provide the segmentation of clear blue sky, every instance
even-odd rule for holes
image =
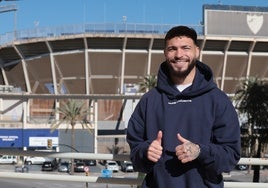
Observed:
[[[37,27],[43,27],[67,25],[87,23],[121,23],[125,15],[127,19],[127,23],[169,24],[180,24],[195,25],[199,23],[203,20],[203,4],[239,5],[244,6],[268,7],[268,0],[174,0],[170,1],[160,0],[20,0],[16,1],[3,1],[0,3],[0,7],[16,4],[18,10],[16,11],[0,13],[0,34],[13,31],[15,27],[17,30],[30,29]]]

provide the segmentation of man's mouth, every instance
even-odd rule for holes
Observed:
[[[188,60],[182,59],[180,60],[172,60],[171,62],[176,64],[176,63],[180,64],[184,63],[188,63]]]

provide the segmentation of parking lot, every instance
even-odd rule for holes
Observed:
[[[31,165],[26,165],[24,166],[28,168],[28,172],[32,173],[36,173],[55,174],[68,174],[68,172],[59,172],[57,168],[51,171],[43,171],[42,169],[42,165],[38,164],[33,164]],[[92,166],[88,166],[89,171],[88,173],[89,177],[90,175],[95,176],[101,176],[102,174],[101,175],[102,170],[106,168],[105,164],[102,164],[96,163],[96,165]],[[120,165],[119,167],[119,171],[117,172],[112,172],[112,176],[115,177],[137,177],[137,173],[135,172],[124,172],[122,171]],[[15,171],[16,164],[0,164],[1,171],[13,172]],[[80,172],[74,172],[76,176],[77,175],[82,175],[87,173],[82,171]]]

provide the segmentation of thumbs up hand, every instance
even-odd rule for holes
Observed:
[[[199,156],[200,152],[200,148],[199,145],[195,144],[184,138],[179,134],[177,134],[178,141],[179,140],[182,144],[177,146],[175,149],[176,155],[178,158],[182,163],[186,163],[191,161],[195,159]]]
[[[157,137],[150,145],[147,152],[147,157],[150,161],[155,162],[156,162],[161,158],[162,152],[163,149],[161,145],[162,141],[162,135],[163,135],[162,131],[159,131],[157,135]]]

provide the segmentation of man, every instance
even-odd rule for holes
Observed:
[[[209,187],[218,188],[223,187],[223,180],[222,173],[231,171],[240,159],[240,129],[237,114],[230,100],[216,85],[213,81],[212,71],[208,66],[197,60],[199,56],[200,51],[197,45],[197,34],[193,29],[183,26],[177,26],[168,31],[165,37],[165,45],[164,54],[167,60],[161,64],[158,74],[157,86],[142,97],[131,117],[128,124],[127,139],[131,149],[131,158],[135,170],[140,172],[147,173],[141,188],[205,188]]]

